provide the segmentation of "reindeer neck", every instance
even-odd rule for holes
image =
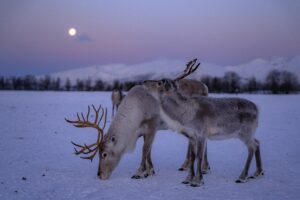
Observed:
[[[145,119],[150,118],[155,112],[152,107],[156,107],[158,110],[158,105],[149,94],[146,93],[142,86],[137,86],[131,90],[124,99],[110,127],[108,132],[108,136],[113,135],[117,136],[118,142],[118,150],[125,152],[132,150],[135,146],[136,141],[140,133],[137,131],[140,127],[142,123]]]
[[[196,112],[197,103],[196,105],[193,100],[189,99],[186,98],[179,93],[175,92],[172,92],[172,93],[161,96],[160,103],[161,101],[161,108],[164,112],[167,115],[172,119],[181,123],[182,125],[186,121],[190,119],[192,119]]]

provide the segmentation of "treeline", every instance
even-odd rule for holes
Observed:
[[[204,76],[199,79],[208,86],[210,92],[217,93],[229,93],[254,92],[271,93],[275,94],[284,93],[286,94],[293,93],[300,91],[300,87],[297,76],[291,72],[285,71],[271,70],[264,81],[260,81],[253,77],[247,80],[243,79],[235,72],[226,72],[223,77]],[[31,74],[23,77],[4,77],[0,76],[0,90],[33,90],[42,91],[46,90],[59,91],[110,91],[117,88],[127,91],[135,85],[141,83],[132,81],[124,82],[115,81],[111,84],[105,82],[101,80],[92,81],[91,79],[85,80],[77,80],[73,84],[68,78],[63,84],[60,78],[53,78],[48,75],[42,78],[37,78]]]
[[[264,81],[260,81],[253,77],[249,79],[242,79],[237,73],[233,72],[228,72],[222,77],[217,77],[205,76],[201,78],[201,81],[207,85],[210,92],[217,93],[235,93],[246,92],[250,93],[257,92],[269,93],[278,94],[282,93],[286,94],[293,93],[300,91],[300,87],[297,75],[287,71],[272,70],[268,74]]]
[[[6,77],[0,76],[0,90],[22,90],[43,91],[47,90],[54,91],[111,91],[116,88],[120,88],[120,89],[128,91],[130,89],[135,85],[140,83],[136,82],[130,81],[122,83],[116,80],[111,84],[106,83],[99,79],[94,82],[90,79],[84,80],[77,79],[75,83],[71,83],[70,79],[67,79],[63,84],[60,78],[52,78],[51,76],[47,75],[41,78],[38,78],[32,75],[28,75],[23,77]]]

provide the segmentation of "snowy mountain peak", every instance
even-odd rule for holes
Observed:
[[[172,78],[181,72],[185,67],[187,61],[181,60],[160,60],[149,62],[130,65],[122,64],[97,65],[88,67],[70,70],[51,74],[52,77],[59,78],[64,82],[68,77],[73,83],[78,79],[90,79],[93,81],[100,79],[103,81],[111,83],[115,80],[118,80],[122,82],[127,81],[133,81],[149,79]],[[195,73],[191,75],[191,78],[199,78],[205,75],[215,76],[219,77],[223,76],[225,72],[232,71],[238,73],[243,78],[248,79],[255,76],[259,80],[264,80],[269,71],[273,69],[284,70],[291,71],[300,77],[300,56],[289,59],[281,57],[274,58],[270,60],[265,60],[260,58],[240,65],[230,66],[222,66],[206,62],[202,62],[199,68]]]

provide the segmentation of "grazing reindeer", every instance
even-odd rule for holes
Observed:
[[[252,102],[245,99],[237,98],[221,98],[195,97],[187,98],[181,95],[178,91],[178,82],[173,80],[168,80],[164,79],[160,81],[145,81],[144,86],[149,93],[160,103],[160,114],[161,118],[169,128],[184,134],[188,137],[192,146],[190,155],[191,163],[188,176],[182,183],[194,186],[200,186],[203,182],[201,167],[203,158],[205,152],[207,139],[219,139],[238,138],[248,147],[248,157],[244,168],[236,182],[245,182],[248,177],[248,172],[254,153],[256,158],[256,171],[252,177],[257,177],[263,175],[259,141],[254,136],[258,123],[258,117],[259,113],[256,105]],[[196,158],[197,165],[196,176],[194,170],[194,162]],[[187,75],[193,71],[191,70]]]
[[[124,97],[124,96],[121,90],[119,89],[114,89],[111,96],[112,104],[112,119],[114,116],[115,110],[117,113],[118,109],[118,108],[121,102]]]
[[[103,132],[104,128],[100,128],[98,124],[100,123],[102,118],[106,119],[106,115],[103,109],[96,109],[93,105],[93,109],[96,114],[95,121],[89,122],[90,107],[86,116],[82,114],[77,116],[77,120],[73,121],[65,119],[66,121],[77,127],[92,127],[98,130],[98,137],[97,142],[91,145],[80,145],[73,143],[80,150],[76,150],[76,155],[88,155],[81,158],[93,160],[94,156],[99,152],[99,160],[98,175],[100,179],[108,179],[121,158],[123,154],[134,149],[137,140],[140,136],[144,136],[144,142],[140,167],[132,178],[142,178],[155,174],[153,167],[151,156],[151,147],[157,130],[162,130],[166,129],[166,126],[161,119],[159,111],[159,102],[148,93],[143,86],[138,85],[131,89],[123,100],[116,115],[111,124],[106,135]],[[181,79],[185,77],[180,76],[175,79],[179,83],[178,90],[184,95],[190,96],[207,95],[208,91],[207,87],[202,83],[198,81]],[[187,64],[187,70],[196,64],[196,59]],[[186,161],[182,167],[186,167],[189,164],[188,159]],[[100,120],[98,119],[99,111],[102,110]]]

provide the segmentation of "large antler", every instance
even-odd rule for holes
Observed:
[[[180,80],[186,77],[191,74],[199,67],[200,63],[198,63],[195,67],[196,62],[197,64],[197,59],[195,59],[190,61],[186,64],[186,68],[181,75],[178,76],[173,80],[176,81]]]
[[[85,145],[80,145],[75,143],[71,141],[72,144],[74,145],[75,152],[76,155],[85,154],[88,156],[81,156],[81,158],[85,159],[89,159],[92,161],[95,156],[100,148],[102,139],[103,139],[104,131],[106,125],[107,113],[107,108],[104,110],[100,105],[97,110],[93,104],[92,107],[95,113],[95,117],[93,121],[94,122],[89,121],[90,110],[90,106],[88,106],[88,113],[86,114],[86,118],[81,112],[81,117],[77,112],[77,120],[72,121],[65,118],[66,122],[70,123],[76,127],[79,128],[84,128],[89,127],[97,129],[98,133],[97,141],[93,144],[89,145],[83,144]],[[104,116],[104,121],[102,129],[100,126],[100,123],[102,120]],[[99,113],[101,109],[101,115],[99,118]],[[76,149],[75,147],[77,147],[80,149]]]

